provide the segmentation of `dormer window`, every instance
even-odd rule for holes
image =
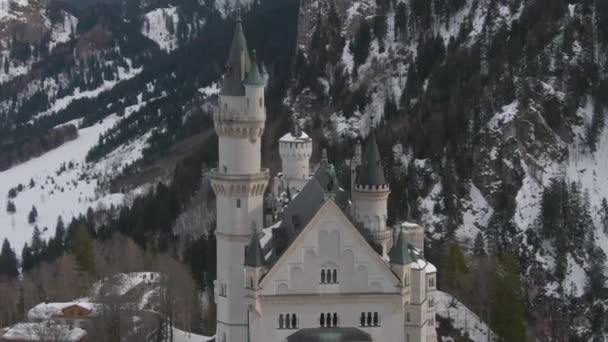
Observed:
[[[337,269],[322,269],[321,272],[321,284],[337,284],[338,280]]]

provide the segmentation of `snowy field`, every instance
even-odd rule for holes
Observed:
[[[117,123],[119,118],[113,115],[90,127],[79,130],[78,138],[40,156],[0,173],[0,241],[7,237],[19,256],[24,244],[30,241],[35,226],[39,227],[45,240],[53,236],[59,215],[66,225],[74,217],[86,213],[89,207],[95,209],[123,204],[124,194],[102,194],[98,188],[100,181],[120,171],[122,167],[140,158],[146,140],[138,140],[123,148],[123,153],[115,153],[94,165],[85,164],[86,153],[98,142],[100,135]],[[6,211],[9,190],[18,186],[20,183],[23,187],[23,191],[19,192],[14,199],[9,199],[16,205],[16,214],[10,214]],[[34,224],[28,223],[28,214],[34,205],[38,213],[38,218]],[[30,182],[34,185],[31,189]]]
[[[213,340],[215,336],[210,337],[199,335],[194,334],[180,330],[176,328],[173,328],[174,339],[172,340],[175,342],[205,342]]]
[[[144,18],[141,33],[154,42],[163,50],[169,53],[178,47],[177,30],[179,19],[176,7],[170,7],[168,8],[159,8],[147,13]]]

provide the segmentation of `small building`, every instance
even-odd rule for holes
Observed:
[[[91,327],[92,321],[101,315],[103,308],[103,304],[84,302],[68,302],[64,303],[41,303],[29,310],[27,316],[28,320],[33,323],[49,321],[58,324],[82,328],[87,329]]]
[[[80,328],[48,322],[39,322],[37,323],[19,323],[9,328],[5,333],[0,336],[0,342],[26,342],[49,342],[53,341],[72,342],[87,342],[87,335],[86,331]]]

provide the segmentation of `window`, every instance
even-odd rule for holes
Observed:
[[[298,329],[299,323],[299,321],[297,315],[293,313],[289,313],[285,314],[280,314],[278,318],[278,323],[279,329]]]
[[[408,334],[406,334],[406,342],[411,342],[410,337],[410,335]]]
[[[251,99],[247,98],[246,103],[247,109],[249,109],[250,105],[250,100]]]
[[[429,278],[429,287],[432,287],[430,288],[434,287],[435,283],[435,279],[433,278]]]
[[[227,285],[223,283],[220,284],[219,292],[219,296],[223,297],[227,297]]]
[[[429,307],[434,307],[434,298],[431,298],[429,301]]]
[[[263,107],[264,106],[263,99],[264,98],[259,98],[259,107]]]
[[[237,208],[241,208],[241,199],[237,199],[236,202],[236,206]]]
[[[227,337],[225,332],[223,333],[222,334],[222,342],[227,342]],[[409,342],[409,338],[408,341]]]
[[[362,312],[360,318],[360,326],[363,327],[379,327],[380,325],[380,321],[378,312]]]
[[[339,321],[337,313],[321,313],[320,316],[320,326],[329,328],[332,327],[338,327],[339,325]]]
[[[321,283],[324,284],[337,284],[338,282],[337,270],[335,269],[322,269],[321,272]]]
[[[406,322],[410,322],[410,314],[408,311],[406,314]]]

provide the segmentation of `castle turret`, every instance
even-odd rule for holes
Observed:
[[[248,340],[248,305],[244,300],[246,295],[244,266],[246,247],[250,244],[252,236],[251,226],[263,227],[263,206],[264,194],[268,181],[268,170],[261,168],[261,138],[265,127],[266,113],[264,101],[264,81],[259,72],[257,62],[251,60],[239,15],[237,20],[231,48],[226,67],[218,108],[214,114],[215,128],[218,136],[219,154],[218,169],[212,171],[210,175],[212,186],[217,197],[217,279],[215,283],[215,295],[217,307],[217,335],[219,341],[244,342]]]
[[[353,215],[358,222],[362,224],[365,231],[371,241],[378,246],[382,248],[382,254],[385,255],[391,247],[392,243],[392,231],[388,229],[386,224],[388,212],[387,206],[387,202],[390,192],[390,188],[385,178],[384,172],[376,139],[375,130],[372,130],[364,149],[361,165],[358,169],[353,189],[352,189]]]
[[[310,166],[309,161],[312,154],[312,139],[304,132],[301,129],[294,118],[293,125],[291,131],[283,136],[279,141],[279,152],[282,162],[282,179],[284,190],[288,187],[290,192],[294,195],[301,191],[310,177]]]

